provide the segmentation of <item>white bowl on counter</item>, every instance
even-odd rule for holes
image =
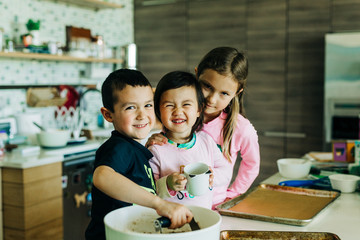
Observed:
[[[43,147],[52,148],[62,147],[66,146],[71,136],[71,132],[68,130],[48,129],[48,130],[37,133],[37,136],[38,144]]]
[[[301,179],[305,178],[309,175],[311,167],[311,163],[309,160],[300,158],[285,158],[277,160],[277,164],[280,175],[285,178],[290,179]]]
[[[343,193],[350,193],[354,192],[357,188],[360,177],[358,176],[346,174],[334,174],[329,176],[332,188],[340,191]]]
[[[164,240],[180,240],[195,239],[218,240],[220,239],[220,232],[221,216],[216,212],[209,209],[196,206],[187,206],[193,213],[195,221],[199,224],[200,230],[175,233],[156,233],[153,223],[159,216],[155,210],[137,205],[132,206],[121,208],[113,211],[107,214],[104,219],[107,240],[115,240],[119,239],[126,240],[157,240],[155,239]],[[183,227],[188,227],[186,223]]]

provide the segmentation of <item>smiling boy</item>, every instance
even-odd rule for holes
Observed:
[[[106,121],[111,122],[114,126],[114,130],[108,140],[97,150],[94,168],[93,180],[91,221],[86,231],[85,235],[87,240],[94,239],[105,239],[105,228],[103,220],[106,214],[116,209],[136,204],[155,209],[159,215],[171,218],[171,224],[170,228],[176,228],[181,226],[188,222],[192,219],[192,212],[182,205],[171,203],[163,200],[155,195],[155,186],[151,169],[148,162],[152,157],[152,153],[140,144],[140,140],[147,137],[155,122],[155,117],[153,103],[153,93],[150,83],[142,73],[136,70],[120,69],[110,74],[104,82],[102,88],[102,95],[103,105],[101,112]]]

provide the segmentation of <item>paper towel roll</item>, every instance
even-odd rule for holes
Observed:
[[[42,126],[42,121],[41,114],[37,113],[22,113],[15,116],[17,124],[18,134],[25,136],[28,138],[28,142],[33,145],[38,145],[37,139],[36,137],[36,133],[40,132],[40,129],[33,124],[33,122],[35,122]]]

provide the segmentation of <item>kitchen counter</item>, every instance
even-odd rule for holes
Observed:
[[[46,149],[40,148],[40,150],[32,152],[33,153],[22,154],[20,149],[15,150],[11,153],[7,152],[5,156],[4,160],[0,161],[0,167],[18,168],[23,169],[40,166],[57,162],[60,162],[64,160],[64,155],[69,154],[97,149],[103,142],[97,141],[88,141],[82,144],[68,145],[67,147],[55,149]],[[21,146],[22,150],[25,150],[26,146]]]
[[[310,232],[328,232],[333,233],[339,236],[341,240],[355,240],[360,234],[360,230],[359,226],[360,220],[360,194],[358,191],[354,193],[342,193],[339,197],[316,216],[314,218],[312,222],[305,226],[295,226],[269,222],[253,220],[227,216],[222,216],[222,221],[221,230],[226,230],[273,231],[292,231],[303,232],[303,231]],[[279,173],[278,173],[263,181],[263,183],[270,184],[276,184],[287,179],[282,178]]]

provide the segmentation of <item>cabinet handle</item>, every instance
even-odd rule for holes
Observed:
[[[264,136],[271,137],[278,137],[295,138],[306,138],[306,134],[304,133],[285,132],[279,132],[265,131],[264,134]]]

